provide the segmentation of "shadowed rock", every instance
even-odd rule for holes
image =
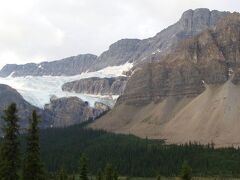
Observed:
[[[110,109],[109,107],[101,103],[95,103],[95,107],[93,108],[89,106],[88,102],[83,101],[77,97],[65,97],[63,98],[51,98],[50,103],[50,104],[45,105],[44,110],[44,112],[50,115],[53,123],[51,126],[54,127],[64,127],[76,124],[79,124],[84,122],[88,120],[93,120]]]
[[[62,90],[64,91],[89,94],[100,95],[121,95],[123,92],[125,88],[125,86],[127,82],[127,77],[107,78],[102,78],[95,77],[91,78],[88,78],[66,83],[62,86]]]

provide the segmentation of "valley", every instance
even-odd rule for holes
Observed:
[[[149,38],[137,39],[124,38],[112,43],[108,49],[96,55],[89,53],[72,56],[57,60],[17,64],[9,63],[2,67],[0,74],[0,180],[16,180],[20,178],[26,180],[59,180],[79,179],[84,180],[94,179],[99,180],[145,180],[180,179],[184,180],[197,179],[201,180],[222,179],[240,179],[240,59],[240,14],[236,12],[220,11],[203,8],[185,10],[176,22]]]

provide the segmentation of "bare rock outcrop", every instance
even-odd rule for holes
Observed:
[[[50,104],[46,104],[44,108],[44,112],[50,115],[52,122],[51,126],[54,127],[64,127],[76,124],[79,124],[89,120],[93,120],[102,114],[107,112],[110,108],[107,106],[101,103],[95,103],[95,107],[93,108],[89,106],[88,102],[83,101],[77,97],[65,97],[63,98],[51,98]]]
[[[88,70],[89,70],[92,65],[96,61],[97,57],[97,56],[90,54],[84,54],[86,55],[81,55],[70,57],[60,60],[48,62],[44,62],[37,64],[33,63],[23,64],[24,65],[9,64],[5,65],[0,72],[0,76],[2,77],[6,77],[10,75],[14,77],[25,76],[45,76],[43,75],[59,76],[63,75],[68,76],[79,74]]]
[[[240,56],[239,52],[240,28],[240,14],[233,14],[219,22],[215,28],[206,30],[206,31],[188,40],[181,42],[173,51],[162,58],[161,62],[145,63],[139,70],[134,73],[127,83],[125,93],[120,98],[118,103],[122,101],[131,101],[131,99],[144,99],[150,101],[156,99],[160,99],[171,96],[190,96],[194,95],[197,96],[205,90],[204,84],[223,84],[229,79],[236,84],[238,83],[239,69],[240,64],[239,62]],[[160,58],[156,54],[155,59]]]
[[[183,13],[183,14],[179,21],[163,30],[157,34],[153,37],[146,39],[141,40],[135,39],[122,39],[110,46],[108,50],[101,54],[96,63],[92,66],[90,70],[92,71],[104,68],[103,67],[123,64],[127,62],[133,62],[135,65],[140,64],[143,62],[148,62],[154,60],[160,60],[162,59],[153,58],[157,55],[160,56],[164,55],[173,49],[177,44],[179,42],[185,39],[190,38],[200,33],[209,28],[214,26],[219,20],[226,16],[230,14],[230,12],[222,12],[215,10],[211,11],[205,8],[201,8],[194,10],[189,10]]]
[[[93,77],[91,78],[83,79],[71,82],[66,83],[62,86],[62,90],[65,91],[80,93],[90,94],[99,95],[119,95],[123,94],[127,81],[128,78],[126,77],[121,77],[103,78]]]
[[[159,61],[144,64],[137,69],[130,78],[126,86],[124,93],[118,100],[114,108],[106,115],[91,125],[94,128],[98,128],[120,133],[131,133],[139,136],[160,139],[164,139],[169,143],[175,143],[179,144],[191,141],[199,142],[205,144],[213,142],[219,147],[226,146],[240,146],[240,139],[239,132],[240,122],[238,117],[240,116],[240,105],[239,107],[240,95],[239,87],[240,74],[239,70],[240,66],[239,60],[240,56],[239,52],[240,48],[240,14],[234,13],[219,21],[216,26],[205,31],[187,40],[181,42],[168,54],[164,56],[155,55],[154,58]]]

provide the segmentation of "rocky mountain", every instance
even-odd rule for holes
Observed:
[[[23,64],[25,65],[8,64],[4,66],[0,72],[0,76],[2,77],[6,77],[10,75],[15,76],[13,77],[24,76],[30,76],[28,75],[35,76],[42,76],[44,75],[59,76],[63,75],[68,76],[79,74],[88,70],[97,59],[97,56],[90,54],[84,54],[86,55],[81,55],[70,57],[60,60],[48,62],[44,62],[37,64],[33,63]]]
[[[40,125],[42,127],[48,127],[51,123],[49,120],[49,116],[43,112],[43,110],[33,106],[24,100],[22,96],[14,89],[6,85],[0,84],[0,100],[1,98],[0,105],[0,116],[4,115],[3,114],[3,112],[7,107],[8,105],[14,102],[15,103],[16,103],[18,111],[18,115],[20,119],[20,125],[23,129],[24,128],[28,127],[29,119],[33,110],[37,110],[37,112],[41,115],[42,119],[42,121]],[[1,119],[1,124],[3,123]]]
[[[152,57],[157,60],[162,60],[144,64],[135,70],[128,82],[124,93],[118,100],[115,108],[102,118],[91,125],[94,128],[98,128],[121,133],[131,133],[143,137],[162,139],[166,139],[166,142],[179,144],[194,141],[206,144],[213,142],[218,146],[240,146],[240,136],[239,134],[240,122],[238,118],[240,115],[240,88],[239,84],[240,58],[240,14],[234,13],[219,21],[217,25],[187,40],[181,42],[168,54],[164,56],[156,54]]]
[[[225,16],[231,14],[228,12],[222,12],[214,10],[210,11],[209,9],[201,8],[202,9],[190,10],[184,12],[182,16],[178,22],[172,25],[160,32],[155,36],[151,38],[142,40],[136,39],[123,39],[111,45],[106,52],[102,53],[91,69],[92,71],[101,69],[107,66],[119,65],[128,62],[135,62],[133,63],[138,64],[144,61],[153,61],[156,54],[160,55],[164,55],[174,48],[175,45],[180,41],[194,36],[200,33],[210,27],[213,27],[219,20]]]
[[[88,102],[85,102],[80,99],[76,97],[66,97],[62,98],[51,98],[50,104],[45,105],[44,109],[45,113],[49,114],[53,123],[52,126],[55,127],[64,127],[76,124],[79,124],[88,120],[97,118],[97,117],[106,112],[109,111],[109,107],[99,102],[95,103],[95,107],[93,109],[89,106]]]
[[[91,78],[83,79],[71,82],[66,83],[62,86],[62,90],[65,91],[72,92],[89,94],[100,95],[121,95],[123,92],[125,88],[127,81],[128,78],[126,77],[121,77],[103,78],[93,77]]]
[[[163,55],[172,50],[177,43],[182,40],[192,37],[197,34],[205,30],[210,27],[212,27],[223,17],[230,14],[229,12],[211,11],[208,9],[198,9],[194,10],[189,10],[183,13],[183,14],[179,21],[165,29],[152,38],[142,40],[136,39],[123,39],[111,45],[108,50],[104,52],[98,57],[94,55],[81,55],[74,57],[67,58],[59,61],[50,62],[46,62],[38,64],[33,64],[33,63],[22,65],[6,65],[0,72],[0,76],[5,77],[13,73],[13,76],[22,76],[31,75],[35,76],[50,75],[58,76],[59,75],[74,75],[79,74],[88,70],[93,71],[99,70],[109,66],[114,66],[124,64],[127,62],[133,62],[134,64],[138,64],[146,61],[150,61],[155,60],[154,57],[156,54]]]
[[[93,108],[89,106],[88,102],[85,102],[80,99],[76,97],[63,98],[59,98],[53,97],[49,104],[45,105],[44,109],[40,109],[32,105],[25,101],[21,95],[14,89],[6,85],[0,84],[0,116],[2,116],[4,111],[8,105],[14,102],[17,106],[19,119],[20,119],[20,126],[23,130],[27,128],[29,123],[29,119],[33,110],[37,110],[38,114],[42,117],[41,118],[40,128],[57,127],[62,127],[69,126],[74,124],[78,124],[90,119],[95,119],[110,110],[108,106],[100,102],[96,102]],[[3,122],[0,118],[0,125],[1,127]],[[1,135],[1,129],[0,132]]]

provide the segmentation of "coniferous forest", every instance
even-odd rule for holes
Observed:
[[[42,157],[48,170],[55,172],[60,166],[64,166],[69,173],[73,173],[78,171],[79,158],[83,152],[86,155],[89,169],[89,173],[94,175],[98,173],[99,168],[103,167],[108,163],[112,164],[117,169],[119,174],[126,176],[155,177],[159,174],[166,176],[174,176],[178,175],[183,163],[188,162],[192,169],[193,176],[213,176],[217,175],[224,176],[240,176],[240,150],[232,148],[215,149],[213,144],[203,146],[196,143],[191,143],[184,145],[165,145],[163,141],[146,139],[141,139],[131,135],[118,135],[98,130],[86,129],[83,124],[65,128],[48,129],[41,131],[41,139]]]
[[[38,129],[38,124],[41,120],[34,110],[30,118],[28,131],[20,136],[19,131],[17,112],[17,108],[15,104],[11,104],[4,112],[4,136],[1,140],[1,151],[0,171],[1,179],[9,179],[9,174],[11,174],[10,180],[23,179],[29,180],[52,179],[75,179],[88,180],[88,175],[93,176],[100,180],[117,180],[119,176],[132,177],[159,177],[163,176],[172,177],[179,176],[183,179],[191,179],[192,176],[205,176],[240,177],[240,149],[227,148],[215,149],[214,144],[204,145],[200,145],[196,143],[191,143],[183,145],[165,145],[164,141],[158,140],[141,139],[131,135],[123,135],[110,133],[99,130],[88,129],[87,126],[91,121],[86,122],[86,123],[65,128],[53,128],[42,130]]]

